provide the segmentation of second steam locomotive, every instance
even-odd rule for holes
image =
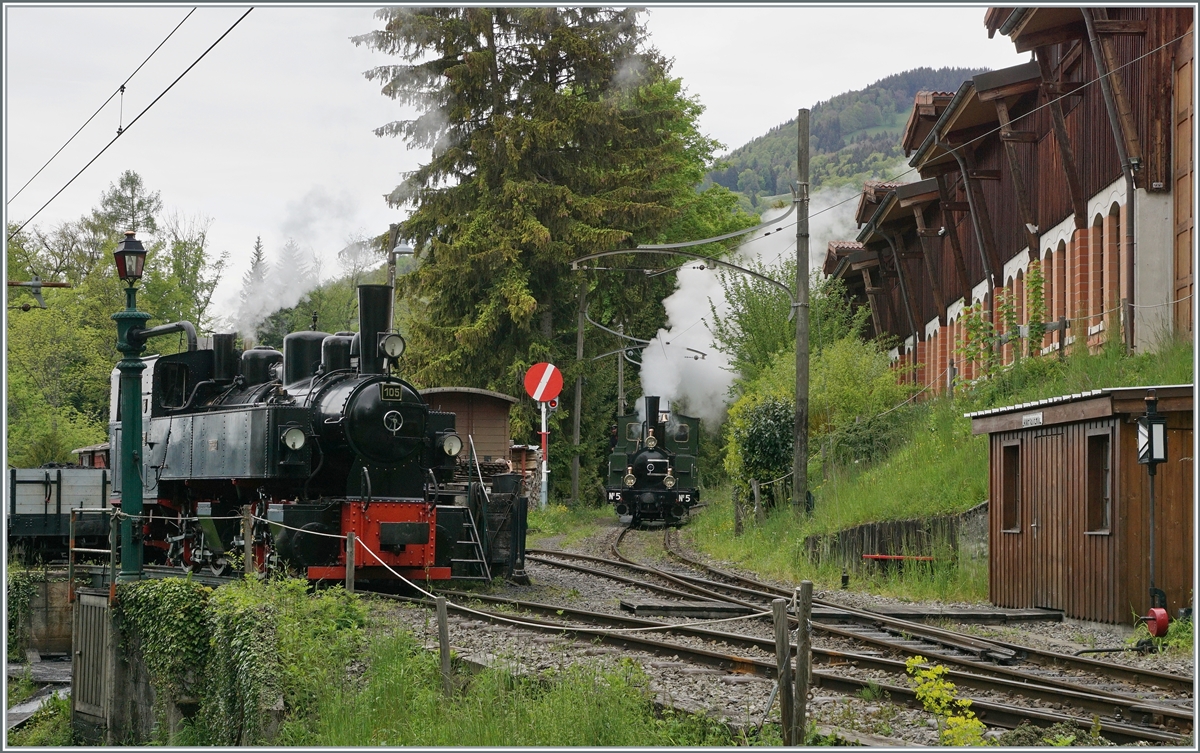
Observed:
[[[359,285],[359,333],[300,331],[285,336],[282,352],[262,345],[237,354],[234,334],[214,334],[213,347],[146,359],[142,382],[143,438],[138,465],[144,484],[142,534],[146,561],[227,570],[229,552],[247,551],[240,517],[249,506],[254,520],[252,550],[257,568],[276,565],[303,572],[310,579],[342,579],[351,561],[359,579],[392,578],[394,572],[413,579],[488,578],[520,570],[523,558],[525,500],[516,473],[484,480],[468,462],[471,478],[455,477],[464,443],[455,430],[455,414],[431,410],[414,386],[393,374],[405,341],[391,329],[393,288],[383,285]],[[113,372],[110,446],[121,447],[119,377]],[[113,469],[113,493],[118,496],[122,483],[119,462]],[[353,532],[359,543],[348,558],[346,534]]]
[[[697,459],[699,448],[699,419],[660,410],[660,397],[647,395],[644,399],[644,420],[636,414],[618,416],[615,441],[610,453],[606,495],[608,502],[613,504],[621,522],[636,526],[644,522],[658,521],[668,525],[680,525],[693,507],[699,503],[699,491]]]

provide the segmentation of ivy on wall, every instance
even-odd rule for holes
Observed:
[[[10,563],[7,573],[7,589],[6,593],[7,607],[7,651],[9,656],[18,655],[23,651],[28,637],[26,628],[32,600],[37,590],[37,583],[45,579],[41,573],[15,567]]]
[[[186,743],[201,745],[251,745],[270,742],[283,722],[309,716],[323,693],[345,675],[344,668],[362,648],[366,611],[358,598],[339,587],[308,593],[309,583],[297,579],[240,580],[214,590],[185,578],[142,581],[119,585],[115,616],[127,647],[140,652],[154,690],[158,742],[172,743],[164,722],[167,702],[198,704],[198,712],[184,727]]]
[[[155,692],[154,712],[161,728],[167,702],[198,697],[209,655],[209,643],[205,615],[212,589],[189,579],[170,578],[139,581],[118,585],[114,616],[128,654],[130,648],[138,648]]]
[[[1034,259],[1030,264],[1026,280],[1028,339],[1028,352],[1030,356],[1040,355],[1045,331],[1045,295],[1044,291],[1045,281],[1041,260]]]

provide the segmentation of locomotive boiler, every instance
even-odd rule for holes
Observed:
[[[699,447],[699,419],[660,410],[660,397],[647,395],[643,400],[645,420],[634,414],[618,417],[614,443],[609,459],[609,472],[606,487],[607,501],[613,505],[620,521],[635,527],[644,522],[658,521],[668,525],[681,525],[693,506],[699,503],[699,489],[697,459]]]
[[[137,465],[142,476],[144,513],[140,527],[146,561],[224,572],[245,545],[240,517],[248,506],[254,520],[252,550],[257,568],[282,567],[314,579],[342,579],[351,560],[358,579],[392,578],[394,572],[412,579],[489,578],[522,568],[525,500],[511,478],[456,482],[455,469],[465,441],[455,432],[455,414],[431,410],[413,385],[394,374],[404,350],[404,339],[391,329],[393,289],[385,285],[359,285],[359,332],[298,331],[284,337],[282,352],[263,345],[238,353],[233,334],[214,334],[213,347],[146,359],[142,382],[143,442]],[[110,443],[120,448],[120,378],[113,371]],[[115,464],[112,489],[117,497],[122,487],[120,464]],[[346,533],[358,538],[351,559],[347,557]]]

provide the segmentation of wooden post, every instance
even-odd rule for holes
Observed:
[[[794,511],[799,510],[806,500],[808,481],[809,344],[809,275],[810,271],[809,246],[809,189],[810,171],[809,144],[810,113],[809,109],[799,109],[797,120],[798,135],[797,170],[799,195],[795,199],[800,205],[797,217],[796,254],[796,305],[795,312],[796,336],[795,353],[796,375],[794,427],[794,448],[791,503]]]
[[[763,523],[765,518],[765,512],[762,506],[759,483],[757,479],[752,479],[750,483],[752,489],[754,501],[754,510],[756,523],[759,524]]]
[[[448,621],[446,600],[444,596],[436,596],[436,602],[441,670],[444,692],[448,696],[452,693],[450,647],[448,629]]]
[[[795,676],[795,725],[798,745],[802,744],[806,736],[807,722],[807,700],[810,684],[811,662],[811,640],[809,625],[811,617],[813,585],[811,581],[804,580],[796,591],[798,602],[797,618],[799,623],[797,635],[797,650]]]
[[[244,571],[246,575],[251,575],[255,573],[257,569],[254,561],[254,549],[253,532],[252,505],[246,505],[243,509],[242,534],[244,543]]]
[[[735,485],[732,492],[732,499],[734,510],[734,520],[735,536],[741,536],[743,533],[743,513],[740,489]]]
[[[345,587],[347,592],[351,593],[355,593],[355,562],[356,540],[355,533],[352,531],[347,533],[345,563],[346,567],[345,580]]]
[[[781,723],[784,746],[796,745],[792,679],[791,674],[791,663],[787,608],[787,600],[781,598],[773,600],[772,605],[775,634],[777,667],[781,714]]]

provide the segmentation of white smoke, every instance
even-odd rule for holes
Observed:
[[[717,273],[712,267],[700,269],[701,262],[686,265],[677,275],[677,291],[663,301],[670,326],[660,330],[643,353],[641,380],[644,394],[659,396],[672,404],[672,411],[699,417],[711,429],[723,422],[729,403],[729,389],[737,375],[731,370],[729,357],[715,348],[710,330],[711,304],[722,317],[729,312],[729,304]],[[848,187],[819,191],[810,197],[809,248],[809,271],[822,268],[829,241],[854,239],[858,232],[854,219],[859,189]],[[751,234],[729,261],[740,266],[758,262],[772,267],[796,253],[795,214],[780,224]],[[764,223],[781,216],[787,211],[787,207],[763,211]],[[794,290],[794,280],[779,280]],[[639,414],[643,411],[639,400]]]
[[[342,254],[363,242],[364,235],[360,230],[350,231],[356,221],[356,206],[354,198],[346,190],[335,196],[322,186],[314,186],[299,199],[288,202],[280,230],[286,241],[274,249],[268,248],[261,279],[242,289],[237,304],[230,307],[231,313],[223,318],[228,329],[239,333],[248,341],[254,341],[256,328],[276,310],[295,306],[308,293],[327,279],[323,272],[330,268],[330,261],[339,266],[346,264]],[[342,249],[337,256],[316,249]]]

